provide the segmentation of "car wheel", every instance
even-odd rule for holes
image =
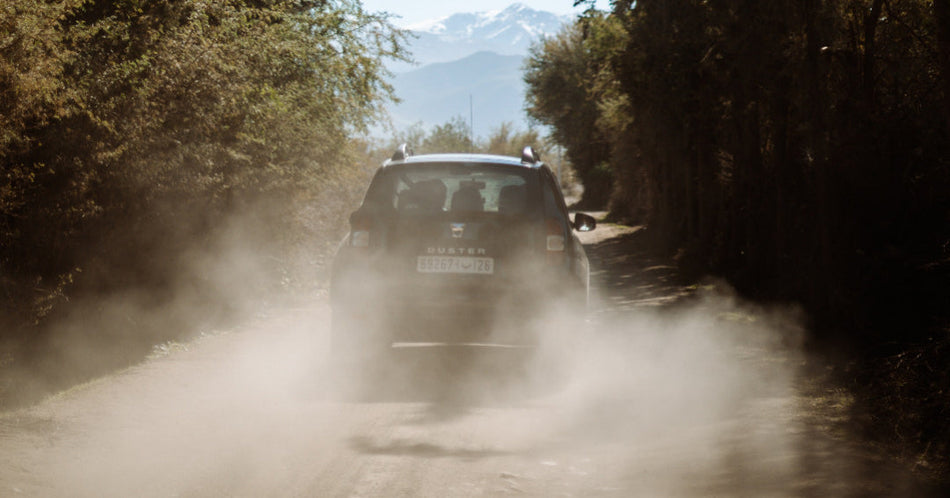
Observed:
[[[391,341],[385,334],[385,330],[379,320],[364,313],[360,313],[346,308],[334,309],[331,319],[331,339],[330,350],[333,363],[346,369],[350,373],[375,371],[384,366],[388,358],[391,347]]]

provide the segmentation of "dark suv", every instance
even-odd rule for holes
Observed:
[[[333,315],[332,346],[333,352],[365,356],[388,348],[394,343],[477,343],[536,344],[540,337],[530,322],[567,299],[571,307],[585,307],[588,299],[589,270],[586,254],[573,231],[591,231],[597,223],[591,216],[577,212],[572,222],[556,178],[531,147],[526,147],[521,158],[481,154],[436,154],[415,156],[403,145],[375,174],[360,208],[351,215],[349,235],[341,243],[332,267],[331,300]]]

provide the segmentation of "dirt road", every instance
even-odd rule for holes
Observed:
[[[0,416],[0,496],[89,497],[352,496],[918,496],[924,492],[902,469],[886,462],[845,430],[849,395],[824,382],[822,369],[798,352],[800,329],[793,309],[758,309],[743,305],[720,289],[680,287],[673,267],[631,251],[637,235],[618,227],[604,226],[589,238],[598,298],[584,330],[561,330],[559,312],[546,324],[552,339],[541,351],[489,348],[467,349],[401,348],[395,351],[397,368],[380,377],[355,383],[355,372],[333,372],[326,361],[328,310],[325,302],[262,316],[236,330],[208,335],[188,344],[167,344],[145,363],[57,395],[33,407]]]

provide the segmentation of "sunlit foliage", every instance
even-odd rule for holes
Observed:
[[[622,34],[617,23],[599,13],[593,13],[588,17],[580,19],[557,35],[544,40],[533,47],[525,65],[526,105],[527,113],[535,120],[552,128],[552,139],[566,148],[566,153],[584,187],[584,197],[581,205],[587,208],[606,206],[611,191],[612,175],[608,167],[610,144],[607,127],[601,121],[606,118],[601,107],[616,102],[612,89],[613,81],[607,61],[608,52],[621,45]]]
[[[308,1],[302,0],[81,0],[0,2],[0,216],[0,272],[3,306],[13,313],[28,309],[33,316],[43,316],[71,284],[108,288],[163,280],[178,251],[211,235],[234,212],[253,211],[264,228],[288,221],[300,204],[313,199],[347,172],[348,140],[375,120],[391,94],[383,61],[403,57],[403,35],[385,17],[366,12],[353,0]],[[277,207],[259,209],[264,199],[278,199]]]

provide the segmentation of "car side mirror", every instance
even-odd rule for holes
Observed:
[[[580,232],[588,232],[594,230],[596,227],[596,219],[591,216],[584,213],[577,212],[579,213],[575,213],[573,225],[574,229]]]

